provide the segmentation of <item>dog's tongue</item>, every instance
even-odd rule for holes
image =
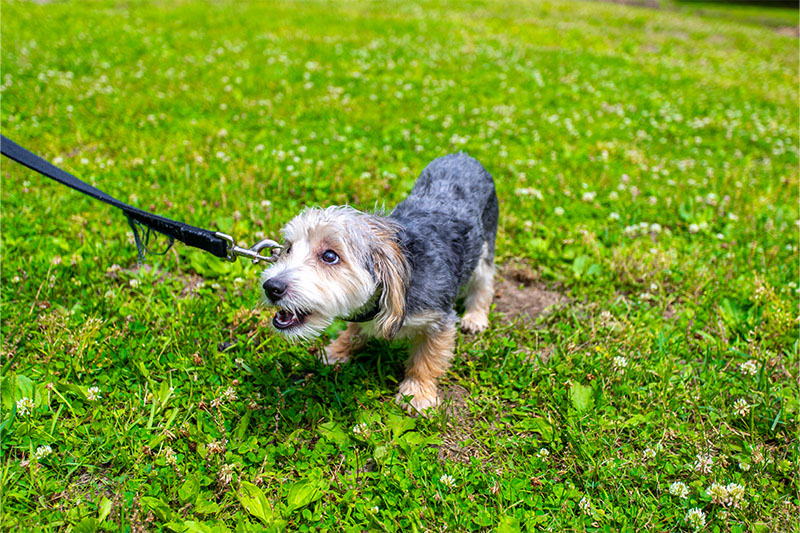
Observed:
[[[276,313],[273,319],[273,323],[275,327],[282,330],[295,326],[299,324],[299,319],[295,314],[288,310],[284,310],[282,309]]]

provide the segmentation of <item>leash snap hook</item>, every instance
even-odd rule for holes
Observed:
[[[281,245],[275,241],[270,239],[263,239],[250,248],[245,248],[238,246],[232,236],[219,232],[215,232],[216,236],[223,239],[227,242],[227,254],[226,259],[231,262],[235,262],[239,256],[250,258],[253,264],[257,264],[262,261],[267,262],[274,262],[278,259],[280,250],[283,249]],[[261,250],[268,249],[271,255],[267,256],[261,255]]]

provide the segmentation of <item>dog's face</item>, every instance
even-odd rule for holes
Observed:
[[[394,229],[386,219],[365,214],[348,207],[332,207],[325,209],[308,209],[289,222],[283,230],[284,248],[279,260],[262,274],[262,286],[266,300],[279,309],[273,319],[273,324],[278,331],[288,336],[308,339],[318,336],[337,318],[345,318],[353,315],[363,308],[380,289],[380,308],[375,320],[379,329],[385,329],[386,336],[392,336],[402,324],[405,308],[405,288],[407,281],[407,265],[394,237]]]

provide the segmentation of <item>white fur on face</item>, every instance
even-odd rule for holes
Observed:
[[[276,277],[287,284],[286,294],[275,304],[267,303],[303,316],[300,324],[280,332],[290,337],[310,339],[319,335],[338,317],[347,317],[366,304],[377,290],[378,282],[373,274],[366,267],[370,264],[371,252],[370,231],[364,219],[368,216],[348,207],[331,207],[326,209],[310,209],[303,212],[288,223],[283,231],[286,248],[277,262],[262,274],[261,283]],[[327,264],[320,257],[328,250],[332,250],[339,258],[338,264]]]

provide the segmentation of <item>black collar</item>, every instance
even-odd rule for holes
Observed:
[[[347,317],[342,319],[348,322],[367,322],[373,319],[378,313],[380,309],[380,300],[382,293],[382,288],[380,285],[375,292],[362,307],[356,310]]]

